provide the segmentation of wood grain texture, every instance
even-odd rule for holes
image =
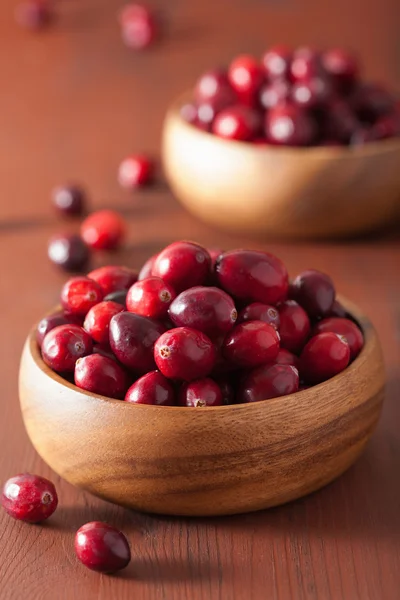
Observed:
[[[58,510],[44,528],[15,522],[0,510],[0,600],[132,600],[398,600],[400,584],[400,402],[400,241],[398,229],[354,242],[293,244],[264,241],[263,247],[283,258],[292,276],[308,266],[330,272],[340,292],[352,300],[372,319],[382,343],[387,375],[387,388],[382,417],[362,457],[342,477],[315,494],[281,507],[246,515],[198,519],[149,516],[111,505],[62,481],[38,456],[25,433],[18,401],[17,383],[19,360],[24,342],[32,324],[56,302],[64,278],[46,262],[46,243],[51,234],[63,229],[77,230],[77,223],[60,223],[49,209],[49,189],[69,178],[87,183],[93,207],[115,206],[127,216],[129,233],[126,249],[109,257],[95,256],[95,266],[109,260],[139,267],[145,258],[176,238],[191,238],[202,244],[227,248],[261,246],[245,237],[218,233],[187,215],[161,184],[130,197],[119,190],[115,174],[121,156],[138,148],[158,153],[165,108],[195,81],[196,74],[212,65],[227,62],[234,53],[251,50],[259,54],[268,43],[343,44],[357,49],[364,58],[366,75],[399,84],[399,0],[374,0],[361,4],[340,0],[335,2],[242,0],[151,2],[164,10],[170,22],[165,42],[147,54],[133,55],[121,45],[115,18],[118,0],[61,0],[57,3],[58,25],[39,36],[26,35],[13,24],[12,11],[17,0],[2,0],[0,12],[0,74],[3,87],[0,96],[0,180],[0,355],[1,359],[0,480],[22,471],[36,472],[55,481],[60,499]],[[73,534],[83,523],[95,519],[105,520],[123,529],[132,543],[132,566],[115,578],[88,572],[78,563],[73,552]]]

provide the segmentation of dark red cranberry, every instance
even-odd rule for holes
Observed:
[[[173,288],[177,294],[186,289],[197,285],[201,285],[206,281],[210,271],[211,263],[211,259],[206,249],[196,243],[185,241],[181,241],[173,243],[160,252],[155,260],[152,270],[152,275],[161,278]]]
[[[281,348],[278,353],[278,354],[274,360],[274,364],[291,365],[298,369],[299,365],[299,360],[297,356],[291,352],[283,348]]]
[[[148,259],[141,268],[138,275],[138,281],[140,281],[149,277],[153,275],[152,271],[154,263],[158,255],[156,254],[155,254]]]
[[[215,118],[218,112],[218,110],[209,102],[203,102],[198,105],[197,110],[197,115],[196,126],[204,131],[210,132]]]
[[[197,118],[197,106],[193,103],[189,102],[181,106],[180,110],[180,114],[183,119],[187,122],[191,124],[196,124]]]
[[[290,76],[293,81],[307,81],[323,74],[323,70],[319,53],[311,48],[307,47],[300,47],[293,54],[293,58],[290,67]]]
[[[314,140],[316,135],[316,123],[312,116],[303,109],[298,106],[291,104],[286,104],[277,106],[266,113],[265,122],[265,133],[267,140],[279,145],[302,146],[311,144]]]
[[[111,350],[109,344],[102,346],[104,345],[95,344],[93,347],[93,354],[97,354],[103,356],[116,362],[118,362],[116,357]]]
[[[297,82],[297,83],[293,85],[291,92],[291,98],[294,103],[306,109],[313,109],[324,105],[332,98],[333,92],[332,86],[328,78],[323,76],[318,76],[306,81]]]
[[[78,558],[86,567],[92,570],[105,573],[112,573],[120,570],[126,567],[129,563],[131,559],[131,554],[128,542],[124,534],[115,528],[105,523],[95,521],[83,525],[77,532],[75,538],[75,551]]]
[[[194,92],[195,99],[198,104],[209,103],[218,111],[234,104],[237,102],[237,96],[230,84],[227,75],[225,71],[217,70],[212,71],[208,71],[199,78],[196,84]]]
[[[117,291],[125,290],[126,291],[137,281],[138,275],[136,271],[126,267],[122,266],[109,265],[109,266],[100,267],[88,273],[88,277],[96,281],[102,289],[104,294],[107,295]]]
[[[267,51],[262,58],[262,63],[267,77],[271,80],[287,78],[289,74],[291,61],[292,61],[292,51],[288,48],[284,46],[275,46]]]
[[[263,365],[252,371],[245,378],[239,390],[238,397],[238,401],[241,403],[255,402],[287,395],[297,392],[299,387],[299,375],[297,370],[293,365],[275,364],[273,365]]]
[[[119,290],[106,295],[104,298],[104,301],[109,302],[107,301],[114,302],[115,302],[121,305],[126,309],[126,304],[127,290]]]
[[[168,284],[158,277],[149,277],[149,278],[136,282],[129,290],[127,297],[127,308],[130,312],[147,317],[158,319],[162,319],[167,316],[169,307],[176,296],[174,289]]]
[[[114,211],[108,210],[100,210],[89,215],[83,222],[81,226],[81,234],[83,239],[88,246],[97,250],[111,250],[117,248],[121,243],[125,235],[125,223],[121,216]]]
[[[275,327],[279,331],[280,319],[278,310],[274,307],[269,305],[258,302],[255,302],[248,305],[240,311],[237,322],[240,323],[248,321],[252,321],[256,320],[263,321],[270,324]]]
[[[74,371],[75,364],[78,359],[91,353],[93,345],[90,337],[80,326],[69,324],[56,327],[47,333],[42,342],[42,356],[45,363],[53,370],[60,373],[66,373]]]
[[[339,141],[344,143],[348,143],[351,137],[360,126],[360,124],[354,112],[348,103],[339,98],[330,101],[326,107],[326,110],[323,116],[321,125],[324,137]]]
[[[216,358],[216,350],[211,340],[203,333],[187,327],[180,327],[165,332],[157,341],[154,347],[154,356],[157,366],[162,373],[170,379],[189,381],[206,377],[212,370],[215,364]]]
[[[350,359],[350,349],[348,344],[344,338],[332,332],[326,332],[317,334],[311,338],[302,351],[300,358],[300,373],[305,382],[311,384],[316,384],[324,381],[343,371],[348,366]]]
[[[53,15],[48,0],[24,0],[17,5],[15,12],[15,17],[17,22],[20,26],[30,30],[39,30],[46,26],[51,22]]]
[[[361,120],[373,122],[379,117],[391,112],[394,108],[395,104],[395,98],[393,94],[387,90],[385,86],[379,84],[369,83],[363,83],[358,86],[351,98],[351,103]]]
[[[260,91],[259,97],[260,103],[263,108],[267,110],[274,108],[279,105],[285,103],[289,98],[291,90],[290,84],[284,80],[277,80],[270,83],[265,84]]]
[[[237,312],[232,299],[227,293],[216,287],[207,287],[197,286],[183,291],[172,303],[169,309],[169,317],[174,324],[179,327],[190,327],[201,331],[212,338],[227,332],[232,328],[236,321],[237,317]]]
[[[127,388],[127,377],[125,372],[122,367],[117,364],[115,360],[108,358],[103,355],[96,353],[76,360],[74,375],[75,384],[80,388],[93,393],[116,399],[123,399]]]
[[[350,146],[361,146],[367,143],[377,141],[376,137],[373,130],[373,127],[364,125],[355,130],[353,134],[350,139]]]
[[[109,342],[109,327],[111,319],[113,316],[123,311],[124,309],[122,305],[118,303],[107,301],[102,301],[91,308],[86,315],[83,327],[96,343],[107,345]]]
[[[387,115],[382,117],[381,117],[373,124],[372,129],[372,137],[376,140],[386,139],[394,137],[400,135],[400,118],[396,115]]]
[[[218,259],[216,265],[216,271],[220,287],[233,297],[246,302],[260,302],[274,305],[286,299],[288,291],[288,273],[283,263],[276,257],[270,253],[247,250],[234,250],[223,253]]]
[[[179,398],[179,402],[181,406],[196,407],[221,406],[223,403],[223,396],[220,388],[216,382],[209,378],[192,381],[183,385],[180,391]]]
[[[162,406],[173,406],[175,403],[175,393],[171,384],[165,376],[158,371],[151,371],[140,378],[129,388],[125,396],[125,401],[132,403]]]
[[[76,185],[63,185],[65,186],[60,186],[54,189],[52,195],[52,201],[55,208],[61,213],[70,216],[82,215],[85,211],[86,205],[86,193],[82,188]]]
[[[299,352],[303,347],[308,337],[310,330],[310,320],[305,310],[294,300],[288,300],[279,305],[280,325],[279,331],[281,340],[281,346],[286,349],[292,352]]]
[[[262,321],[250,321],[237,325],[226,337],[223,346],[223,353],[225,358],[230,362],[240,367],[247,368],[252,368],[274,360],[278,354],[279,348],[279,336],[275,328],[271,325]]]
[[[319,271],[310,269],[299,274],[292,283],[291,292],[291,298],[297,301],[303,307],[310,317],[314,318],[328,315],[334,303],[336,293],[332,279],[327,275]]]
[[[48,332],[55,328],[55,327],[68,324],[69,322],[68,318],[61,312],[56,313],[45,317],[38,323],[36,337],[37,342],[39,346],[41,346],[44,338]]]
[[[363,346],[364,342],[363,334],[359,327],[352,321],[346,318],[331,317],[322,320],[313,328],[313,335],[326,332],[333,332],[345,339],[349,346],[350,352],[350,359],[354,360],[361,350]]]
[[[230,405],[235,403],[235,395],[232,380],[232,378],[227,375],[220,374],[212,377],[218,385],[221,391],[222,395],[222,405]]]
[[[346,310],[341,303],[337,300],[335,300],[330,311],[328,316],[330,317],[334,317],[347,318],[348,314]]]
[[[357,78],[359,73],[359,65],[356,57],[343,49],[339,48],[333,48],[323,53],[321,58],[323,67],[325,71],[332,79],[337,89],[347,91]]]
[[[111,349],[122,364],[135,371],[140,373],[144,373],[155,369],[153,353],[154,345],[156,341],[165,330],[165,328],[161,323],[145,317],[128,312],[123,312],[116,315],[111,319],[110,326],[110,341]]]
[[[119,167],[118,176],[118,180],[121,187],[132,190],[147,185],[152,181],[154,174],[154,163],[147,155],[131,155],[122,161]]]
[[[90,256],[89,249],[80,236],[72,234],[59,234],[51,238],[48,245],[48,256],[52,263],[53,263],[67,272],[80,272],[85,270],[89,262]]]
[[[230,65],[228,71],[228,78],[231,84],[232,88],[236,91],[241,102],[250,106],[254,104],[256,96],[263,81],[264,77],[263,69],[257,60],[253,57],[249,55],[240,55],[233,60]]]
[[[38,523],[47,519],[53,514],[57,507],[58,503],[58,498],[54,484],[41,476],[26,473],[13,476],[5,482],[2,492],[2,505],[6,512],[13,518],[30,523]]]
[[[139,4],[128,4],[121,11],[119,18],[121,29],[122,38],[125,44],[130,48],[137,50],[142,50],[152,45],[159,35],[159,26],[158,21],[154,13],[148,8]]]
[[[84,276],[79,276],[70,279],[63,285],[61,292],[61,303],[64,310],[69,313],[75,315],[80,315],[85,316],[89,310],[103,299],[104,295],[101,287],[96,281]]]
[[[212,132],[220,137],[230,140],[249,141],[258,135],[261,130],[261,119],[259,113],[252,108],[241,105],[235,105],[225,109],[218,113],[212,125]]]

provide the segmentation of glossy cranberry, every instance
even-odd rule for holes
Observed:
[[[319,53],[308,47],[300,47],[293,54],[293,59],[290,66],[290,76],[293,81],[308,81],[323,74],[323,70]]]
[[[279,330],[280,323],[280,319],[278,310],[274,307],[269,305],[258,302],[255,302],[248,305],[239,312],[237,323],[242,323],[248,321],[252,321],[256,320],[263,321],[270,324],[275,327],[275,329]]]
[[[121,162],[118,173],[118,180],[121,187],[132,190],[133,189],[144,186],[152,181],[154,173],[154,163],[147,155],[131,155]]]
[[[253,57],[249,55],[242,55],[235,58],[231,63],[228,70],[228,78],[232,87],[237,93],[240,101],[245,104],[249,105],[253,105],[260,87],[264,78],[263,70],[259,62]]]
[[[52,193],[52,202],[55,208],[63,215],[72,216],[81,215],[85,212],[86,204],[86,193],[82,188],[76,185],[63,185],[65,186],[60,186],[54,189]]]
[[[121,29],[122,38],[127,47],[137,50],[142,50],[152,45],[159,35],[159,26],[155,14],[148,8],[139,4],[129,4],[122,9],[119,17]]]
[[[152,270],[152,275],[161,278],[173,288],[177,294],[186,289],[198,285],[202,285],[208,277],[211,265],[211,259],[206,249],[196,243],[185,241],[179,241],[173,243],[160,252],[155,260]]]
[[[283,263],[276,257],[270,253],[247,250],[234,250],[223,253],[218,259],[216,265],[216,271],[220,287],[233,297],[248,302],[258,302],[274,305],[286,299],[288,291],[288,273]]]
[[[275,46],[267,51],[262,58],[262,62],[266,75],[270,80],[287,78],[289,74],[291,61],[292,61],[292,51],[288,48],[284,46]]]
[[[102,301],[91,308],[86,315],[83,327],[96,343],[105,345],[109,343],[109,325],[112,317],[117,314],[123,311],[124,309],[122,305],[118,303],[107,301]]]
[[[183,291],[172,303],[169,309],[169,317],[174,324],[179,327],[190,327],[201,331],[212,338],[229,331],[235,323],[237,318],[237,312],[232,299],[227,293],[216,287],[206,287],[198,286]]]
[[[78,276],[70,279],[63,285],[61,292],[61,303],[64,310],[69,313],[75,315],[80,315],[85,316],[89,310],[103,299],[104,295],[101,287],[96,281],[84,276]]]
[[[296,355],[289,351],[283,348],[281,348],[278,353],[278,354],[274,360],[274,364],[291,365],[298,369],[299,365],[299,359]]]
[[[359,85],[352,95],[351,103],[361,120],[368,121],[375,121],[375,119],[392,111],[395,105],[395,98],[392,93],[387,90],[383,85],[371,83],[364,83]]]
[[[83,222],[81,226],[81,235],[86,244],[92,248],[98,250],[111,250],[117,248],[121,243],[125,235],[125,225],[124,221],[120,215],[114,211],[108,210],[100,210],[89,215]]]
[[[342,337],[332,332],[324,332],[316,335],[311,338],[306,345],[303,350],[300,357],[300,373],[303,380],[309,384],[316,384],[324,381],[336,375],[342,371],[348,366],[350,359],[350,349],[346,340]]]
[[[202,75],[197,82],[194,91],[195,99],[198,105],[205,103],[209,103],[215,110],[219,111],[236,103],[237,101],[237,96],[230,84],[227,75],[225,71],[217,70],[209,71]]]
[[[68,324],[69,322],[68,318],[61,312],[58,312],[51,315],[44,317],[38,324],[36,334],[36,339],[39,346],[41,346],[44,338],[48,332],[55,328],[55,327]]]
[[[181,406],[194,407],[198,407],[221,406],[223,403],[222,391],[216,382],[209,378],[192,381],[183,385],[180,391],[179,398],[179,402]]]
[[[325,71],[332,79],[336,87],[340,90],[347,90],[352,83],[357,79],[359,72],[359,65],[356,57],[343,49],[339,48],[333,48],[323,53],[321,58],[323,67]]]
[[[313,328],[313,336],[320,333],[331,332],[336,333],[346,340],[349,346],[350,352],[350,359],[354,360],[361,350],[364,344],[364,340],[362,332],[358,326],[352,321],[346,318],[331,317],[322,320]]]
[[[187,327],[180,327],[165,332],[157,341],[154,347],[154,357],[158,368],[167,378],[186,381],[207,377],[214,367],[216,359],[216,350],[211,340],[203,333]]]
[[[316,123],[312,116],[303,109],[298,106],[291,104],[286,104],[277,106],[266,113],[265,122],[265,133],[267,140],[279,145],[302,146],[311,144],[314,140],[316,135]]]
[[[279,305],[280,325],[279,331],[281,340],[281,347],[293,352],[299,352],[303,347],[308,337],[310,330],[310,320],[305,310],[294,300],[288,300]]]
[[[291,91],[290,85],[287,81],[283,80],[277,80],[270,83],[265,84],[260,90],[259,99],[261,105],[264,109],[269,110],[279,105],[285,103],[289,99]]]
[[[278,354],[279,348],[279,336],[275,328],[271,325],[262,321],[250,321],[237,325],[226,337],[223,346],[223,353],[225,358],[230,362],[240,367],[247,368],[252,368],[274,360]]]
[[[20,26],[30,30],[38,30],[48,25],[52,19],[53,15],[48,0],[25,0],[17,5],[15,12],[15,17],[17,22]]]
[[[149,278],[136,282],[129,290],[127,297],[127,308],[130,312],[147,317],[158,319],[162,319],[167,316],[169,307],[176,296],[174,289],[168,284],[158,277],[149,277]]]
[[[43,340],[41,349],[44,362],[53,370],[60,373],[74,372],[75,363],[78,359],[91,353],[93,345],[90,337],[82,328],[77,325],[68,324],[56,327],[47,333]]]
[[[127,388],[127,377],[125,372],[122,367],[117,364],[116,361],[103,355],[96,353],[76,360],[74,375],[75,384],[80,388],[93,393],[102,395],[110,398],[123,399]]]
[[[127,291],[137,280],[138,275],[136,271],[123,266],[117,266],[111,265],[98,268],[88,273],[88,277],[98,283],[102,289],[104,294],[107,295],[119,291]]]
[[[287,395],[297,392],[299,387],[299,375],[297,370],[293,365],[277,364],[272,365],[263,365],[252,371],[245,378],[238,392],[238,402],[243,403],[255,402]]]
[[[154,263],[158,255],[156,254],[155,254],[149,258],[144,264],[140,270],[138,276],[138,281],[140,281],[149,277],[153,275],[152,271]]]
[[[252,108],[241,105],[234,105],[223,110],[217,115],[212,125],[212,132],[220,137],[230,140],[245,141],[249,141],[258,135],[261,129],[261,119],[259,113]]]
[[[41,476],[26,473],[13,476],[5,482],[2,492],[2,505],[6,512],[13,518],[30,523],[38,523],[47,519],[53,514],[57,507],[58,499],[54,484]]]
[[[332,308],[336,293],[332,279],[327,275],[319,271],[310,269],[299,274],[292,283],[291,292],[291,298],[297,301],[303,307],[310,317],[314,318],[324,316],[328,314]]]
[[[131,559],[131,554],[128,542],[124,534],[115,528],[105,523],[95,521],[83,525],[77,532],[75,538],[75,551],[78,558],[86,567],[92,570],[105,573],[112,573],[120,570],[126,567],[129,563]]]
[[[175,392],[170,382],[163,374],[158,371],[151,371],[140,378],[129,388],[125,396],[125,401],[132,403],[160,406],[173,406],[175,403]]]
[[[85,270],[89,262],[90,256],[89,249],[80,236],[72,234],[59,234],[51,238],[48,245],[48,256],[52,263],[68,272],[80,272]]]
[[[328,102],[333,97],[333,88],[328,78],[323,76],[318,76],[306,81],[297,82],[297,83],[293,85],[291,92],[291,100],[297,105],[307,109],[313,109],[322,106]]]
[[[348,314],[346,310],[341,303],[337,300],[335,300],[329,312],[329,317],[333,317],[346,318],[348,317]]]
[[[344,143],[348,143],[351,137],[359,127],[360,123],[350,105],[341,99],[331,99],[326,108],[326,111],[322,119],[322,124],[323,134],[325,138],[330,138]]]
[[[156,341],[165,330],[165,328],[162,324],[142,316],[127,312],[123,312],[116,315],[111,319],[110,326],[110,344],[113,352],[121,363],[131,369],[140,373],[144,373],[155,369],[153,353],[154,345]]]
[[[181,106],[180,110],[180,114],[183,119],[187,122],[191,124],[196,124],[197,118],[197,107],[194,103],[188,102]]]

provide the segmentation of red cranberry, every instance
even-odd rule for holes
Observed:
[[[395,97],[383,85],[371,83],[363,83],[358,86],[351,99],[351,103],[361,120],[369,121],[373,121],[380,116],[382,116],[392,111],[395,105]]]
[[[275,328],[271,325],[262,321],[250,321],[237,325],[226,337],[223,346],[223,353],[225,358],[230,362],[244,368],[251,368],[274,360],[278,354],[279,348],[279,336]]]
[[[318,76],[306,81],[299,82],[293,85],[291,92],[291,98],[294,103],[304,108],[313,109],[325,104],[329,100],[331,99],[333,91],[330,81],[327,77]]]
[[[80,187],[76,185],[64,185],[66,186],[61,186],[54,189],[52,195],[52,201],[54,206],[59,212],[68,216],[82,215],[85,211],[86,199],[85,191]]]
[[[125,396],[125,401],[132,403],[162,406],[173,406],[175,403],[175,394],[172,385],[164,375],[158,371],[151,371],[140,378],[129,388]]]
[[[91,353],[93,345],[90,337],[80,326],[69,324],[56,327],[47,333],[42,342],[42,356],[45,363],[52,369],[57,372],[62,373],[73,372],[76,360]]]
[[[127,388],[127,377],[125,371],[112,359],[108,358],[103,355],[97,353],[78,359],[76,362],[74,376],[75,384],[80,388],[93,393],[102,395],[110,398],[123,399]]]
[[[260,91],[259,98],[261,105],[264,109],[269,110],[277,106],[286,102],[289,98],[291,89],[290,85],[287,81],[283,80],[277,80],[270,83],[268,83],[263,86]]]
[[[95,342],[105,345],[109,343],[109,325],[112,317],[125,309],[118,303],[107,301],[102,301],[91,308],[86,315],[83,327]]]
[[[155,342],[165,330],[162,324],[142,316],[127,312],[123,312],[116,315],[111,319],[110,326],[110,344],[113,352],[121,363],[131,369],[140,373],[144,373],[148,371],[154,370],[155,366],[153,354],[153,350]]]
[[[364,340],[362,332],[358,326],[352,321],[346,318],[331,317],[322,320],[313,328],[313,336],[320,333],[331,332],[336,333],[346,340],[349,346],[350,352],[350,359],[352,360],[356,358],[363,346]]]
[[[126,290],[119,290],[106,295],[104,298],[104,301],[109,302],[115,302],[123,306],[126,311],[126,299],[128,291]]]
[[[308,81],[313,78],[323,74],[323,70],[319,53],[308,47],[301,47],[296,50],[293,55],[293,59],[290,68],[290,72],[291,78],[295,81]]]
[[[309,316],[313,318],[327,315],[332,308],[336,293],[332,279],[327,275],[319,271],[310,269],[303,272],[296,277],[292,284],[291,291],[291,297],[295,300],[305,309]]]
[[[48,246],[48,256],[52,263],[53,263],[67,272],[80,272],[85,270],[89,262],[90,256],[89,249],[80,236],[67,234],[62,234],[51,237]]]
[[[165,332],[157,341],[154,348],[154,356],[157,366],[162,373],[170,379],[189,381],[206,377],[212,370],[215,364],[216,358],[216,351],[214,346],[210,339],[204,334],[194,329],[184,327],[180,327]]]
[[[124,221],[120,215],[114,211],[108,210],[100,210],[89,215],[83,222],[81,226],[81,235],[86,244],[96,250],[111,250],[117,248],[121,243],[125,235],[125,225]]]
[[[37,328],[36,337],[37,342],[39,346],[41,346],[44,338],[48,332],[55,328],[55,327],[68,324],[69,323],[68,319],[63,313],[59,312],[43,318],[38,324]]]
[[[258,302],[255,302],[248,305],[239,312],[238,319],[238,323],[242,323],[248,321],[252,321],[256,320],[263,321],[270,324],[275,327],[279,331],[280,319],[278,310],[274,307],[269,305]]]
[[[347,318],[348,317],[348,313],[342,305],[338,300],[335,300],[330,311],[328,316],[333,317]]]
[[[200,77],[196,84],[194,93],[195,95],[195,99],[198,104],[209,103],[218,111],[223,109],[236,103],[237,99],[237,96],[230,84],[227,76],[225,72],[220,70],[208,71]]]
[[[107,295],[117,291],[127,291],[137,280],[138,275],[137,272],[126,267],[110,265],[108,266],[101,267],[92,271],[87,276],[98,283],[102,289],[104,294]]]
[[[197,286],[183,291],[172,303],[169,309],[169,317],[174,324],[179,327],[190,327],[199,330],[211,337],[215,337],[230,330],[233,326],[237,318],[237,313],[232,298],[222,290],[216,287],[207,287]]]
[[[235,403],[235,395],[232,383],[232,378],[226,375],[220,374],[213,377],[220,389],[222,394],[222,405],[230,405]]]
[[[203,102],[198,105],[197,110],[197,115],[196,126],[204,131],[210,132],[215,118],[218,112],[218,108],[215,108],[214,105],[209,102]]]
[[[301,350],[307,340],[310,330],[310,321],[306,312],[298,303],[293,300],[288,300],[279,305],[280,325],[279,331],[281,340],[281,346],[286,349],[292,352],[297,352]]]
[[[277,106],[266,113],[265,124],[265,134],[267,139],[276,144],[282,145],[299,146],[310,145],[315,138],[316,132],[316,123],[312,116],[308,114],[305,110],[295,105],[288,104]]]
[[[15,17],[18,24],[23,27],[30,30],[38,30],[49,24],[52,19],[53,15],[50,7],[50,3],[46,0],[25,0],[16,6]]]
[[[242,55],[235,58],[231,63],[228,70],[228,78],[233,88],[237,93],[240,100],[243,104],[253,105],[258,91],[264,79],[264,74],[260,65],[256,59],[249,55]]]
[[[288,273],[283,263],[276,257],[270,253],[247,250],[232,250],[221,255],[217,261],[216,271],[220,287],[235,298],[249,302],[261,302],[267,304],[276,304],[286,299],[288,291]]]
[[[153,275],[152,271],[153,267],[153,266],[158,255],[156,254],[152,256],[144,263],[144,264],[140,270],[139,273],[138,277],[138,281],[140,281],[149,277]]]
[[[332,332],[320,333],[311,338],[302,351],[300,358],[300,373],[305,382],[311,384],[316,384],[324,381],[343,371],[348,366],[350,358],[350,349],[348,343],[340,336]]]
[[[341,99],[334,99],[326,106],[326,112],[323,117],[322,122],[323,133],[325,137],[340,141],[346,143],[348,143],[352,135],[359,128],[359,122],[350,105]]]
[[[178,294],[185,289],[198,285],[202,285],[206,280],[209,274],[211,263],[211,259],[206,249],[199,245],[192,242],[182,241],[172,243],[160,252],[153,265],[152,271],[152,275],[160,278],[170,285]]]
[[[293,365],[276,364],[272,365],[263,365],[251,371],[242,384],[238,396],[238,401],[244,403],[255,402],[287,395],[297,392],[299,387],[299,375],[297,370]]]
[[[151,277],[135,283],[130,289],[127,296],[127,308],[130,312],[147,317],[158,319],[162,319],[167,316],[169,306],[176,296],[175,292],[171,286],[158,277]]]
[[[339,90],[347,90],[352,83],[357,79],[359,72],[359,65],[357,59],[347,51],[340,48],[334,48],[323,53],[322,58],[322,64],[325,70],[332,79]]]
[[[197,106],[193,103],[185,103],[180,109],[180,114],[182,118],[183,119],[187,122],[191,124],[196,124],[197,118]]]
[[[223,403],[223,398],[221,390],[217,383],[209,378],[199,379],[183,385],[180,391],[179,400],[181,406],[194,407],[221,406]]]
[[[119,168],[118,175],[118,181],[123,188],[130,189],[141,187],[151,182],[154,174],[154,165],[151,159],[144,155],[131,155],[122,161]]]
[[[111,350],[109,344],[105,345],[100,345],[98,344],[93,346],[93,354],[97,354],[112,360],[115,362],[118,362],[117,359]]]
[[[142,50],[153,44],[153,42],[157,39],[159,32],[158,22],[154,14],[147,7],[137,4],[129,4],[122,9],[120,16],[120,21],[122,38],[127,47],[137,50]]]
[[[61,292],[61,303],[65,311],[71,314],[85,316],[89,310],[103,299],[104,294],[99,284],[95,281],[87,277],[79,276],[70,279],[63,285]]]
[[[216,117],[212,126],[212,132],[220,137],[230,140],[247,141],[253,139],[259,132],[261,128],[260,114],[252,108],[241,105],[236,105],[227,108],[220,112]]]
[[[40,476],[26,473],[12,477],[6,481],[3,487],[2,494],[2,505],[6,512],[13,518],[30,523],[38,523],[47,519],[53,514],[57,507],[58,499],[55,487],[52,482]]]
[[[96,521],[83,525],[77,532],[75,538],[75,551],[78,558],[86,567],[92,570],[105,573],[112,573],[120,570],[126,567],[129,563],[131,559],[131,554],[128,542],[124,534],[108,524]]]
[[[291,365],[298,369],[299,365],[299,360],[297,356],[291,352],[283,348],[281,348],[278,353],[278,354],[274,360],[274,364]]]
[[[262,62],[266,75],[270,80],[286,78],[289,74],[290,66],[292,58],[292,51],[288,48],[284,46],[275,46],[267,51],[262,58]]]

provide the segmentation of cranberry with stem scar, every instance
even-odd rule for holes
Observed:
[[[278,310],[274,307],[270,305],[264,304],[259,302],[255,302],[248,305],[242,309],[239,313],[237,323],[242,323],[248,321],[252,321],[256,320],[263,321],[270,324],[275,327],[275,329],[279,330],[280,322],[280,318]]]
[[[82,328],[77,325],[61,325],[48,332],[44,338],[41,349],[44,362],[53,370],[60,373],[66,373],[74,371],[75,364],[78,359],[91,353],[93,345],[91,338]]]
[[[126,567],[129,563],[131,559],[131,554],[128,542],[124,534],[115,528],[105,523],[95,521],[83,525],[77,532],[75,538],[75,551],[78,558],[86,567],[92,570],[104,573],[113,573]]]
[[[277,356],[279,349],[279,336],[275,328],[271,325],[262,321],[249,321],[236,326],[225,338],[223,345],[223,354],[226,360],[242,368],[252,368],[265,363],[273,361]]]
[[[50,517],[56,509],[58,504],[57,492],[53,483],[43,477],[32,474],[26,473],[13,476],[5,482],[2,492],[2,505],[6,512],[13,518],[34,524],[42,522]]]
[[[205,378],[192,381],[183,385],[180,391],[179,400],[181,406],[194,407],[200,407],[221,406],[223,403],[223,399],[222,392],[218,384],[210,378]]]
[[[127,297],[127,307],[128,311],[147,317],[158,319],[162,319],[167,316],[169,307],[176,296],[174,289],[160,278],[156,277],[151,277],[137,282],[129,289]]]
[[[313,330],[313,335],[326,332],[332,332],[337,334],[344,338],[348,344],[350,349],[350,359],[354,360],[361,350],[363,346],[364,342],[363,334],[359,327],[352,321],[347,318],[330,317],[322,320],[316,324]]]
[[[158,406],[173,406],[175,403],[175,393],[170,381],[161,373],[158,371],[151,371],[140,378],[129,388],[125,396],[125,401],[130,403],[143,404]]]
[[[211,259],[206,249],[196,243],[185,241],[181,241],[173,243],[160,252],[154,262],[152,269],[152,275],[161,278],[173,288],[177,294],[186,289],[198,285],[202,285],[206,280],[209,274],[211,263]]]
[[[85,316],[89,310],[103,299],[104,295],[100,285],[95,281],[87,277],[80,276],[69,279],[62,288],[61,293],[61,303],[64,310],[72,315]]]

